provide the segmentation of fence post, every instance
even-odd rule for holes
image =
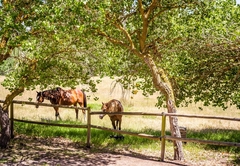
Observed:
[[[91,136],[91,111],[90,107],[88,107],[87,114],[87,147],[90,148]]]
[[[166,122],[166,116],[164,112],[162,112],[162,121],[161,136],[161,161],[164,161],[165,151],[165,143],[166,141],[165,136]]]
[[[13,121],[14,117],[14,111],[13,100],[10,105],[10,130],[11,138],[14,138],[14,133],[13,135],[14,131],[14,119]]]

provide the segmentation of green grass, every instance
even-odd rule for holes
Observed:
[[[82,143],[86,143],[87,130],[80,128],[73,128],[50,126],[45,126],[34,124],[23,123],[19,122],[15,122],[14,130],[19,134],[24,134],[32,136],[47,137],[62,137],[67,138],[73,141],[81,142]],[[144,138],[140,138],[135,136],[124,135],[124,140],[118,140],[110,139],[110,135],[114,133],[107,131],[96,129],[91,129],[91,143],[97,146],[108,146],[109,148],[117,146],[122,147],[126,147],[135,149],[142,148],[151,148],[152,144],[156,145],[156,141]],[[193,138],[198,139],[219,141],[230,142],[240,142],[240,131],[234,130],[221,130],[206,129],[202,130],[187,130],[187,138]],[[212,145],[202,144],[198,144],[198,147],[207,150],[216,150],[235,153],[239,151],[240,148],[235,147],[231,147]],[[129,129],[127,131],[133,132],[144,133],[159,136],[160,130],[154,130],[150,128],[145,128],[140,131],[133,130]],[[75,124],[79,124],[79,122],[73,121],[61,121],[56,122],[52,122],[53,123]],[[195,143],[188,143],[188,146],[195,146]],[[166,134],[170,136],[170,131],[167,131]],[[160,144],[157,149],[160,150]]]
[[[220,141],[225,142],[240,142],[240,131],[238,130],[230,130],[218,129],[214,129],[208,128],[210,129],[198,130],[192,130],[188,131],[187,136],[189,138],[194,138],[204,140]],[[236,152],[240,150],[240,148],[235,147],[231,147],[214,145],[202,144],[201,146],[205,149],[216,150],[221,151]]]
[[[182,118],[178,118],[179,125],[187,128],[187,137],[190,138],[231,142],[240,142],[240,133],[239,122],[235,121],[225,121],[204,119]],[[97,129],[92,129],[91,136],[91,144],[96,150],[105,148],[108,149],[127,149],[147,154],[155,153],[152,156],[160,156],[161,142],[133,136],[124,135],[125,139],[123,140],[117,140],[109,138],[109,136],[114,133]],[[85,129],[58,127],[54,127],[16,122],[15,121],[14,130],[17,134],[21,134],[48,138],[51,137],[61,137],[69,139],[82,145],[86,145],[86,140],[87,130]],[[14,117],[17,119],[28,119],[33,121],[37,121],[41,120],[53,123],[81,124],[80,123],[82,117],[81,110],[79,114],[79,121],[75,122],[75,114],[74,110],[60,109],[61,116],[64,121],[59,122],[51,121],[49,120],[55,120],[55,113],[52,107],[41,107],[37,110],[34,106],[24,105],[14,105]],[[211,145],[194,143],[188,143],[183,146],[186,161],[194,161],[198,160],[201,162],[204,160],[208,161],[215,157],[218,159],[221,158],[220,153],[227,153],[232,157],[228,160],[232,160],[231,164],[240,164],[240,156],[238,152],[240,149],[235,147],[228,147]],[[122,129],[125,131],[150,134],[159,136],[161,132],[161,117],[147,116],[131,116],[127,115],[123,117]],[[133,112],[160,113],[167,110],[165,108],[157,109],[155,105],[157,101],[156,98],[159,94],[158,93],[146,99],[139,92],[138,95],[134,95],[134,98],[126,97],[126,102],[122,102],[125,112]],[[178,113],[185,114],[207,115],[233,117],[240,118],[239,108],[231,107],[225,111],[217,107],[206,107],[199,103],[184,107],[178,108]],[[93,94],[100,99],[97,101],[93,100],[91,96],[88,101],[88,107],[90,107],[92,111],[101,111],[101,102],[106,102],[113,98],[120,99],[122,95],[120,90],[110,95],[109,88],[112,80],[106,78],[98,87],[99,91]],[[95,124],[106,127],[111,127],[111,123],[108,117],[106,117],[101,121],[96,114],[92,118],[92,124]],[[35,99],[36,91],[25,91],[22,96],[16,97],[15,100],[22,100],[27,101],[29,97]],[[167,141],[166,148],[166,158],[173,159],[173,146],[171,141]],[[0,96],[3,100],[8,93],[4,88],[0,86],[1,93]],[[167,135],[170,135],[169,124],[167,121]],[[199,106],[203,108],[202,110],[197,109]],[[0,77],[0,82],[4,78]]]
[[[32,124],[27,123],[15,122],[14,125],[15,125],[14,129],[17,133],[18,134],[25,134],[30,136],[49,137],[62,137],[67,138],[73,141],[81,142],[86,143],[87,131],[87,129],[81,128],[71,128],[63,127],[51,126]],[[115,146],[113,145],[119,144],[123,146],[128,144],[132,146],[137,146],[150,143],[155,142],[155,141],[147,139],[130,136],[126,135],[124,136],[124,140],[120,140],[110,139],[110,135],[114,134],[113,133],[108,131],[105,131],[97,129],[92,129],[91,132],[91,143],[98,146],[110,145]],[[58,122],[60,121],[56,122],[51,122],[51,123],[72,124],[79,124],[79,122],[70,121],[66,121]],[[148,134],[155,134],[153,133],[155,132],[150,130],[142,131]],[[134,132],[138,132],[136,131],[131,131]],[[155,131],[156,134],[158,132],[156,131]]]
[[[100,152],[105,151],[124,150],[129,150],[133,152],[146,152],[147,150],[148,156],[151,153],[160,157],[161,143],[160,141],[137,137],[136,136],[124,135],[124,140],[118,140],[109,137],[114,133],[97,129],[91,129],[91,146],[93,151]],[[15,134],[24,134],[30,136],[34,136],[46,138],[52,137],[54,138],[59,137],[66,138],[73,141],[85,146],[87,138],[87,129],[81,128],[72,128],[51,126],[14,122],[14,131],[18,133]],[[197,154],[220,153],[227,153],[231,155],[230,163],[236,165],[240,164],[240,153],[239,155],[240,147],[231,147],[212,145],[193,143],[188,142],[187,144],[183,144],[183,148],[185,153],[189,153],[192,155],[184,155],[190,160],[197,160],[202,161],[209,160],[209,155],[199,155]],[[217,129],[219,130],[208,128],[210,129],[198,130],[187,130],[187,138],[193,138],[198,139],[219,141],[230,142],[240,142],[240,130],[229,130]],[[151,128],[144,128],[140,130],[132,129],[126,129],[126,131],[149,134],[159,136],[161,130],[155,130]],[[168,158],[173,158],[173,147],[171,141],[166,141],[166,151],[168,155]],[[74,121],[68,120],[66,121],[49,121],[50,123],[73,124],[82,124],[78,121]],[[166,131],[166,135],[170,135],[170,131]]]
[[[109,137],[112,135],[116,135],[112,132],[96,129],[91,129],[91,143],[92,151],[102,152],[104,150],[108,151],[123,150],[133,150],[142,151],[147,149],[152,150],[160,155],[160,146],[161,142],[156,141],[148,139],[136,137],[134,136],[124,135],[124,139],[116,139]],[[15,122],[14,130],[18,133],[15,134],[22,134],[30,136],[34,136],[46,138],[52,137],[54,138],[59,137],[66,138],[73,141],[78,143],[84,146],[86,145],[87,135],[87,129],[81,128],[71,128],[63,127],[49,126],[33,124],[23,123],[19,122]],[[149,134],[154,134],[159,133],[159,131],[155,131],[148,129],[149,130],[140,131]],[[76,124],[76,122],[70,121],[63,121],[60,123],[68,124]],[[60,122],[50,122],[53,123],[58,123]],[[138,131],[132,131],[133,132],[140,132]]]
[[[101,111],[101,105],[102,107],[101,103],[89,103],[91,104],[86,105],[92,109],[90,110],[97,110]]]

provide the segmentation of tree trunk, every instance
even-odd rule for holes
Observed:
[[[171,117],[170,115],[169,120],[170,124],[171,136],[176,137],[181,137],[180,128],[179,130],[178,122],[178,118],[176,117]],[[182,160],[184,159],[184,155],[182,145],[182,141],[173,141],[174,153],[174,159],[177,160]],[[174,102],[172,101],[174,100],[169,99],[167,100],[167,104],[168,112],[171,113],[176,113],[176,107]]]
[[[172,87],[170,82],[168,78],[163,69],[157,67],[154,61],[151,56],[152,55],[146,55],[145,57],[144,55],[144,60],[151,70],[153,81],[155,87],[162,92],[166,99],[166,103],[168,111],[168,113],[176,113],[176,110],[175,99]],[[171,132],[171,136],[177,137],[181,137],[180,130],[178,124],[178,118],[176,117],[169,117],[170,127]],[[183,150],[181,141],[173,141],[174,151],[174,160],[183,160],[184,158]]]
[[[7,148],[11,138],[10,129],[10,123],[8,114],[8,110],[4,110],[0,104],[0,119],[1,129],[0,144],[0,148]]]
[[[15,97],[24,91],[24,89],[25,88],[21,87],[18,89],[14,90],[11,94],[7,95],[4,103],[2,107],[0,104],[0,121],[1,129],[0,144],[0,148],[7,148],[11,138],[10,125],[8,110],[9,106]]]

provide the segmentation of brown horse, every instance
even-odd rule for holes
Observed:
[[[38,103],[41,103],[45,100],[43,99],[51,100],[49,101],[53,104],[64,105],[72,105],[77,106],[77,102],[80,106],[81,107],[87,107],[87,103],[86,96],[84,92],[78,89],[63,90],[63,89],[58,87],[58,88],[50,90],[46,90],[41,92],[37,92],[37,94],[36,99]],[[59,112],[59,107],[54,107],[55,111],[56,121],[58,116],[61,121],[61,118]],[[76,115],[76,119],[78,119],[78,109],[75,109]],[[84,121],[85,119],[85,110],[82,110],[82,112],[84,116]],[[37,109],[39,105],[36,105],[36,107]]]
[[[114,113],[115,112],[122,112],[124,111],[121,102],[115,99],[110,100],[109,102],[105,103],[102,102],[102,106],[101,110],[104,112]],[[116,129],[121,130],[122,115],[114,115],[108,114],[108,116],[109,116],[112,123],[113,128]],[[98,116],[100,117],[98,118],[103,119],[103,117],[107,114],[102,114]]]

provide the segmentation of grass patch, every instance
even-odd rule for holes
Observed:
[[[46,137],[62,137],[67,138],[73,141],[81,142],[86,143],[87,130],[80,128],[72,128],[52,126],[48,126],[33,124],[23,123],[19,122],[15,122],[15,131],[20,134],[24,134],[32,136]],[[143,148],[149,149],[155,148],[152,150],[160,149],[160,145],[156,147],[156,141],[144,138],[140,138],[135,136],[124,135],[124,140],[116,140],[109,137],[114,133],[97,129],[91,129],[91,143],[96,146],[101,146],[105,147],[106,146],[110,148],[115,148],[116,146],[120,147],[124,147],[136,149]],[[219,141],[230,142],[240,142],[240,131],[232,130],[220,130],[207,129],[203,130],[187,130],[187,138],[193,138],[198,139]],[[215,150],[229,152],[234,153],[239,152],[240,148],[236,147],[230,147],[213,145],[201,144],[190,143],[187,143],[187,146],[184,148],[191,148],[195,147],[202,148],[206,150]],[[149,128],[145,128],[140,131],[129,129],[125,131],[143,133],[158,136],[160,136],[160,131]],[[50,123],[73,124],[79,124],[79,122],[73,121],[54,121]],[[170,131],[166,131],[166,135],[170,135]],[[161,143],[159,141],[157,144]]]
[[[110,138],[114,133],[109,131],[105,131],[98,129],[91,129],[91,147],[92,151],[99,152],[107,151],[124,150],[128,150],[134,153],[144,153],[148,155],[158,156],[160,157],[161,142],[154,140],[127,135],[125,135],[123,140]],[[46,138],[52,137],[55,138],[66,138],[73,141],[80,145],[85,146],[87,138],[87,130],[83,128],[69,128],[65,127],[49,126],[16,122],[14,123],[15,131],[19,134],[24,134],[30,136],[34,136]],[[186,160],[191,161],[208,161],[215,157],[214,155],[224,155],[228,154],[230,156],[229,162],[236,165],[240,164],[240,153],[239,155],[240,148],[236,147],[231,147],[212,145],[203,144],[195,143],[188,143],[183,145]],[[210,129],[198,130],[187,130],[187,138],[191,138],[209,140],[229,142],[240,142],[240,131],[236,130],[232,130],[214,129],[208,128]],[[140,133],[150,134],[151,135],[160,136],[160,130],[155,130],[151,128],[146,128],[146,127],[139,130],[137,129],[125,129],[125,131]],[[173,145],[171,141],[166,141],[166,157],[172,159],[173,157]],[[47,121],[51,123],[72,124],[82,124],[78,121],[65,120],[67,121]],[[166,131],[166,135],[170,135],[170,131]]]
[[[227,121],[192,118],[188,119],[179,117],[179,125],[187,128],[187,138],[232,142],[240,142],[240,129],[239,122],[235,121]],[[91,136],[91,144],[98,149],[103,148],[107,148],[113,150],[117,148],[122,149],[127,149],[137,151],[145,151],[147,155],[151,153],[155,153],[154,156],[160,156],[161,142],[133,136],[124,135],[126,139],[120,140],[111,139],[110,136],[113,132],[104,131],[97,129],[92,129]],[[19,119],[28,119],[34,121],[41,121],[53,123],[76,124],[82,124],[83,116],[80,110],[79,113],[79,121],[75,122],[75,111],[72,109],[59,108],[63,121],[51,121],[55,119],[55,112],[53,108],[40,106],[37,110],[34,106],[24,105],[20,105],[14,104],[14,118]],[[17,133],[27,135],[49,138],[50,137],[57,137],[66,138],[82,145],[86,144],[86,129],[59,127],[53,127],[41,125],[28,124],[17,122],[15,122],[14,129]],[[187,143],[183,148],[186,161],[190,161],[215,160],[221,159],[220,153],[229,153],[223,158],[233,161],[232,163],[236,165],[239,164],[240,157],[238,152],[239,148],[233,147],[226,147],[211,145],[192,143]],[[137,116],[123,115],[122,129],[126,131],[149,134],[159,136],[161,132],[161,117],[147,116],[148,115]],[[157,101],[156,98],[159,94],[158,93],[148,98],[147,99],[138,93],[138,95],[134,95],[134,98],[126,98],[126,102],[122,102],[125,112],[136,112],[157,113],[166,112],[166,108],[157,109],[155,105]],[[224,111],[220,108],[214,107],[206,107],[201,104],[193,104],[186,107],[178,108],[178,113],[187,114],[222,116],[240,118],[239,108],[231,107]],[[97,101],[89,98],[87,102],[92,111],[101,111],[101,101],[106,102],[114,98],[119,99],[122,97],[121,88],[113,94],[109,92],[111,80],[107,78],[97,87],[100,90],[93,94],[100,99]],[[111,128],[111,122],[107,116],[102,120],[100,120],[97,114],[92,117],[92,124]],[[31,98],[33,98],[35,102],[36,95],[36,91],[24,91],[23,96],[18,96],[14,99],[26,101]],[[171,141],[167,141],[166,146],[166,158],[173,159],[173,145]],[[3,100],[9,92],[0,86],[1,92],[0,96]],[[169,124],[167,121],[167,135],[170,135]],[[204,109],[199,110],[199,106]],[[0,80],[4,80],[1,76]],[[215,156],[209,154],[214,153]],[[46,103],[50,101],[45,101]]]
[[[32,124],[26,123],[16,122],[14,123],[15,127],[15,131],[19,134],[25,134],[31,136],[46,137],[44,138],[51,137],[62,137],[67,138],[73,141],[84,142],[86,142],[87,132],[87,130],[83,128],[72,128],[64,127],[52,126],[42,125]],[[130,136],[126,135],[123,141],[120,140],[110,139],[110,135],[113,135],[114,133],[97,129],[92,129],[91,132],[91,143],[95,145],[100,146],[108,145],[114,146],[117,144],[124,145],[129,144],[127,145],[138,146],[151,143],[156,141],[147,139]],[[71,121],[54,121],[49,123],[54,123],[59,124],[57,123],[66,124],[79,124],[79,122]],[[155,131],[151,129],[147,129],[141,132],[143,132],[149,134],[154,134],[159,133],[159,131]],[[138,132],[140,131],[135,131],[131,130],[131,132]]]
[[[89,103],[91,104],[86,105],[92,109],[90,110],[97,110],[101,111],[101,107],[102,107],[101,103]]]
[[[210,129],[198,130],[191,130],[187,132],[187,137],[189,138],[193,138],[205,140],[219,141],[226,142],[240,142],[240,131],[238,130],[230,130],[218,129],[214,129],[208,128]],[[240,148],[238,147],[233,147],[219,146],[215,145],[201,144],[201,148],[202,147],[205,149],[215,150],[222,151],[226,151],[235,153],[236,152],[240,151]]]
[[[67,138],[71,140],[76,141],[85,142],[85,139],[80,139],[83,138],[80,134],[84,133],[84,138],[86,135],[86,129],[76,128],[61,127],[55,126],[40,125],[27,123],[15,122],[14,125],[15,129],[14,129],[17,133],[18,134],[25,134],[29,136],[35,136],[47,138],[50,137],[62,137]],[[79,126],[79,122],[73,121],[48,121],[49,123],[64,124],[70,124],[74,125],[78,124]]]

